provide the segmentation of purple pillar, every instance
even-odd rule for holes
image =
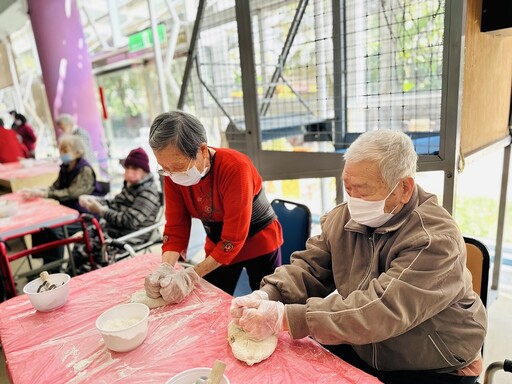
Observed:
[[[77,125],[88,131],[91,137],[92,148],[100,165],[101,173],[105,173],[108,168],[107,156],[100,113],[97,107],[97,97],[91,62],[89,56],[78,9],[75,0],[28,0],[29,13],[42,71],[43,79],[49,104],[53,119],[62,113],[68,113],[75,117]]]

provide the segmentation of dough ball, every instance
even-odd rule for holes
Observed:
[[[150,309],[159,307],[163,306],[167,304],[163,299],[162,297],[161,297],[154,299],[147,296],[145,290],[139,290],[132,294],[130,302],[139,303],[141,303],[147,305]]]
[[[237,359],[242,361],[251,366],[256,363],[258,363],[270,357],[276,348],[278,339],[276,335],[273,335],[266,339],[261,341],[257,341],[251,340],[244,330],[232,322],[228,326],[228,340],[232,350],[233,354]]]

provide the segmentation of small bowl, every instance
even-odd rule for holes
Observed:
[[[0,218],[4,218],[9,217],[15,215],[18,210],[18,201],[0,200]]]
[[[200,367],[184,371],[174,376],[168,380],[165,384],[187,384],[194,383],[202,376],[210,377],[209,376],[211,372],[212,368]],[[223,384],[230,384],[230,382],[224,374],[218,383]]]
[[[37,293],[38,288],[43,284],[43,282],[40,277],[36,279],[24,286],[23,291],[28,297],[33,307],[37,310],[43,312],[48,312],[61,307],[66,303],[69,295],[69,282],[71,278],[70,275],[63,273],[58,273],[54,274],[50,274],[49,279],[51,284],[54,284],[58,287],[47,291]]]
[[[149,309],[145,304],[137,303],[127,303],[118,305],[103,312],[96,320],[96,328],[99,330],[108,349],[118,352],[126,352],[134,349],[143,343],[148,333],[148,323]]]
[[[25,168],[29,168],[33,166],[34,164],[34,159],[30,158],[23,158],[19,160],[20,164]]]

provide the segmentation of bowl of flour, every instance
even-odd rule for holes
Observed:
[[[96,321],[96,327],[101,334],[107,348],[113,351],[120,352],[126,352],[135,349],[144,342],[148,332],[148,323],[149,309],[146,305],[139,303],[128,303],[118,305],[107,310],[100,315]]]

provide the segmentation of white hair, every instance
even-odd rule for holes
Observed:
[[[59,149],[62,144],[67,144],[73,151],[74,152],[81,157],[83,157],[86,153],[86,147],[84,141],[78,136],[70,134],[63,134],[59,139]]]
[[[348,148],[344,156],[345,161],[354,163],[364,161],[374,161],[378,163],[383,178],[390,189],[401,179],[405,177],[414,177],[416,173],[418,157],[411,139],[407,134],[397,130],[382,129],[380,130],[366,132],[360,135]]]
[[[72,115],[68,114],[62,114],[57,117],[56,122],[57,124],[70,125],[73,127],[76,123],[75,120]]]

